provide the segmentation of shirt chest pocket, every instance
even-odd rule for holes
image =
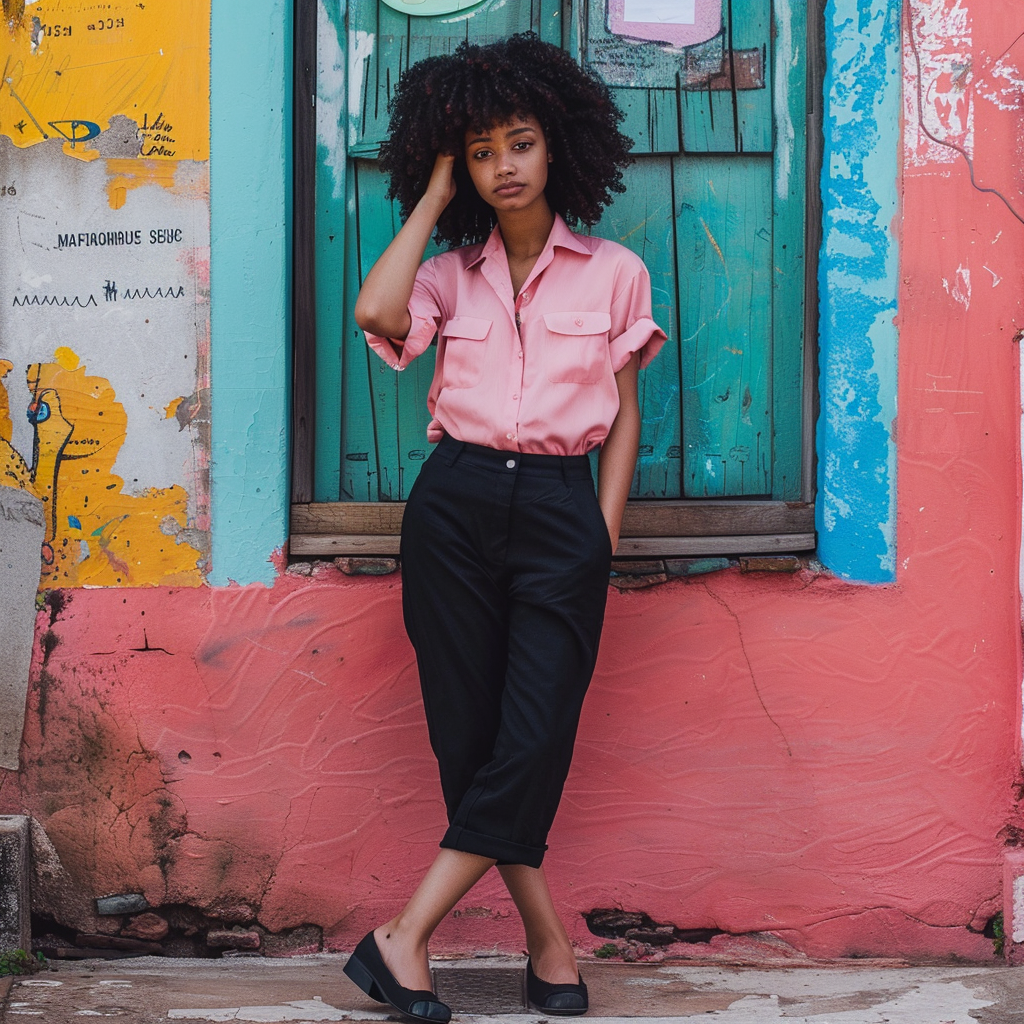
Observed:
[[[547,313],[543,318],[549,335],[545,345],[545,359],[547,378],[554,383],[594,384],[603,380],[610,366],[608,348],[611,321],[609,313],[600,311]]]
[[[486,339],[492,325],[492,320],[466,316],[454,316],[446,323],[442,331],[444,343],[442,386],[452,388],[471,388],[478,384],[483,374]]]

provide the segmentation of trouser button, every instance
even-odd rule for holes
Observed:
[[[514,469],[516,465],[515,459],[509,459],[506,463],[507,468]]]

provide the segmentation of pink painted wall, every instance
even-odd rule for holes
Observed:
[[[582,947],[597,946],[578,913],[608,905],[646,911],[658,921],[739,932],[772,930],[809,953],[991,956],[991,942],[974,933],[1001,906],[1001,830],[1011,812],[1018,699],[1013,385],[1006,373],[1005,394],[979,422],[989,435],[964,467],[910,432],[901,524],[907,566],[893,588],[856,587],[810,573],[778,579],[724,574],[611,597],[606,637],[547,861],[554,889]],[[403,635],[397,579],[352,581],[327,568],[313,581],[284,578],[273,588],[75,592],[49,629],[49,613],[40,614],[40,651],[35,668],[22,776],[4,780],[0,807],[25,806],[42,821],[70,870],[94,894],[142,890],[153,904],[184,902],[245,918],[244,903],[270,928],[319,923],[332,947],[349,947],[371,923],[393,912],[432,857],[445,820],[420,706],[412,651]],[[436,949],[518,948],[522,940],[511,907],[496,884],[483,884],[439,935]],[[992,489],[982,500],[972,493],[978,477]],[[959,382],[971,390],[978,381],[967,367]]]
[[[901,266],[897,583],[883,588],[851,585],[808,572],[781,578],[724,573],[611,596],[605,638],[547,865],[557,899],[583,948],[597,946],[579,914],[595,907],[620,906],[681,927],[773,932],[810,954],[992,957],[992,944],[978,932],[1001,907],[1003,843],[1023,824],[1015,803],[1020,776],[1020,404],[1018,382],[1019,269],[1024,263],[1024,230],[996,196],[972,190],[965,164],[910,149],[904,169]],[[395,911],[432,857],[445,820],[421,711],[412,653],[402,629],[398,577],[352,580],[327,567],[311,580],[281,575],[274,587],[63,591],[63,606],[40,612],[21,773],[0,773],[0,812],[27,811],[40,820],[80,888],[93,895],[142,890],[152,903],[189,903],[231,919],[254,913],[271,930],[307,922],[322,925],[331,948],[349,948],[368,926]],[[511,907],[495,880],[486,880],[439,933],[435,950],[518,949],[523,941]],[[1020,202],[1020,112],[1011,104],[977,103],[973,144],[978,177]],[[975,19],[969,60],[988,72],[1015,34],[1005,16]],[[967,268],[974,289],[953,288]]]

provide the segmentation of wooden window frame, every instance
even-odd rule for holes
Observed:
[[[625,513],[617,557],[626,559],[813,551],[816,543],[814,513],[816,461],[814,431],[817,413],[818,257],[821,240],[822,204],[820,190],[824,64],[824,0],[809,0],[807,51],[807,177],[805,227],[805,278],[801,463],[802,471],[801,501],[793,502],[742,499],[711,500],[631,499]],[[315,442],[316,358],[315,236],[317,13],[316,0],[294,0],[293,159],[293,229],[291,477],[290,556],[393,555],[397,554],[404,502],[313,502]]]

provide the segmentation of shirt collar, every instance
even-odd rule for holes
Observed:
[[[552,227],[544,248],[538,259],[539,263],[543,261],[544,253],[558,246],[586,256],[592,255],[591,250],[570,230],[561,216],[556,213]],[[464,264],[464,269],[469,270],[486,259],[495,257],[503,245],[500,228],[497,223],[481,249]]]

